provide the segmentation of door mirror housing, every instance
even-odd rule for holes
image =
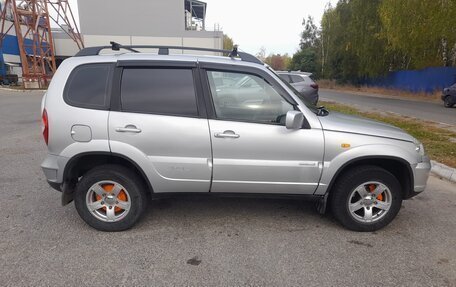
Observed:
[[[302,112],[298,111],[288,111],[286,115],[286,128],[289,129],[294,130],[301,129],[303,125],[304,120],[304,116]]]

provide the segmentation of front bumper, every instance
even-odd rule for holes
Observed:
[[[429,157],[425,156],[424,158],[423,156],[423,161],[413,166],[412,167],[413,172],[414,176],[414,186],[413,188],[415,193],[419,193],[424,191],[426,187],[427,182],[431,168],[431,163]]]

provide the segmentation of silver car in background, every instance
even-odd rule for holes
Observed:
[[[288,71],[290,72],[282,71],[277,72],[281,79],[285,81],[295,88],[301,95],[315,105],[318,103],[319,97],[319,87],[312,77],[312,73],[303,72],[297,71]]]

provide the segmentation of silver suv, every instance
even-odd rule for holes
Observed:
[[[234,50],[227,56],[169,55],[169,49],[190,50],[208,50],[195,48],[144,46],[122,46],[113,42],[112,46],[86,48],[61,64],[42,100],[43,134],[49,153],[41,166],[51,187],[62,192],[62,205],[74,200],[77,211],[85,222],[98,230],[117,231],[128,229],[136,223],[147,207],[148,199],[171,194],[203,194],[221,197],[228,194],[304,198],[316,201],[319,212],[324,213],[328,204],[337,220],[348,229],[359,231],[372,231],[384,227],[398,214],[402,201],[424,191],[431,164],[421,144],[414,138],[400,129],[378,122],[327,111],[302,100],[295,89],[282,81],[275,72],[251,55]],[[103,49],[126,50],[121,54],[99,55]],[[136,49],[159,48],[159,54],[139,53]],[[231,51],[209,50],[225,53]]]

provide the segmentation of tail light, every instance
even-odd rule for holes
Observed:
[[[319,89],[319,85],[317,84],[311,84],[310,86],[314,89],[318,90]]]
[[[49,124],[48,117],[46,109],[43,110],[42,119],[42,131],[45,143],[48,145],[49,133]]]

